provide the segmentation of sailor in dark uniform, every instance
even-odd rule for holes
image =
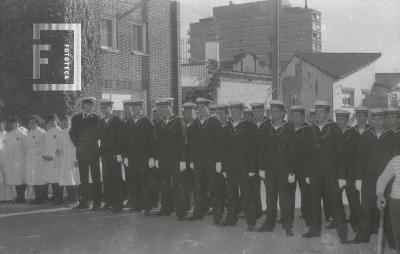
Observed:
[[[279,195],[279,200],[282,217],[282,226],[285,228],[287,236],[293,236],[292,225],[293,227],[293,215],[294,209],[292,208],[291,195],[291,190],[290,185],[295,183],[295,132],[293,126],[284,120],[286,113],[284,103],[278,100],[274,100],[270,102],[271,114],[271,122],[266,128],[261,131],[260,161],[261,165],[260,169],[265,171],[266,181],[267,209],[267,216],[264,223],[258,230],[260,232],[272,232],[275,226],[277,214],[277,204]]]
[[[243,199],[245,206],[245,216],[248,227],[247,231],[254,231],[254,227],[256,223],[257,215],[255,200],[255,198],[251,190],[251,178],[256,175],[256,161],[257,137],[249,122],[243,120],[242,116],[244,104],[243,103],[237,102],[231,102],[230,105],[232,121],[232,129],[228,136],[227,167],[226,171],[227,185],[228,211],[224,221],[219,225],[224,226],[235,226],[237,222],[240,202],[239,199],[239,188],[243,195]]]
[[[100,153],[102,164],[104,195],[105,204],[102,210],[111,210],[115,213],[121,212],[123,207],[122,178],[121,169],[123,146],[123,121],[118,116],[113,114],[113,102],[109,100],[101,100],[101,109],[104,116],[100,123]]]
[[[154,144],[154,129],[152,123],[147,117],[143,115],[143,107],[144,101],[139,99],[140,100],[134,100],[124,101],[124,104],[131,105],[133,116],[125,122],[124,135],[125,144],[124,147],[124,164],[128,166],[127,184],[128,186],[130,201],[130,212],[140,212],[144,210],[145,215],[149,215],[150,211],[152,208],[153,204],[150,180],[151,175],[150,168],[153,168],[155,163],[153,146]]]
[[[156,155],[161,174],[161,208],[157,215],[160,216],[168,216],[175,210],[178,220],[182,220],[187,215],[185,203],[185,195],[181,172],[186,171],[186,143],[187,141],[185,125],[183,119],[177,115],[173,114],[172,108],[173,104],[173,98],[166,98],[158,101],[157,106],[160,110],[163,117],[157,134],[156,151]]]
[[[358,222],[360,215],[360,197],[355,185],[356,179],[355,166],[357,154],[358,144],[359,146],[360,135],[356,128],[352,128],[348,126],[350,114],[351,113],[347,111],[342,109],[336,109],[335,112],[336,118],[336,122],[341,129],[343,134],[344,143],[343,144],[343,165],[344,173],[340,179],[338,183],[341,190],[345,190],[347,198],[349,204],[350,214],[350,224],[354,231],[356,232],[360,223]]]
[[[311,190],[310,185],[306,183],[306,176],[305,171],[310,168],[310,156],[311,142],[310,144],[312,134],[310,126],[305,120],[305,108],[301,106],[292,106],[290,109],[291,117],[294,127],[296,135],[295,136],[296,157],[295,162],[295,173],[297,182],[298,182],[301,194],[301,213],[307,227],[311,226],[311,213],[312,201]],[[292,206],[294,209],[295,201],[295,187],[292,193]]]
[[[161,121],[162,118],[160,113],[156,106],[152,108],[152,120],[154,137],[153,138],[154,143],[153,148],[153,152],[155,161],[154,166],[153,168],[150,168],[151,174],[151,186],[152,194],[151,192],[152,200],[152,206],[153,208],[157,208],[159,204],[160,193],[161,181],[161,177],[155,150],[157,146],[156,144],[157,140],[157,132],[160,125]]]
[[[396,107],[390,107],[386,109],[385,122],[386,128],[392,130],[395,134],[396,139],[399,147],[400,148],[400,133],[399,122],[400,108]],[[400,153],[400,149],[399,150]]]
[[[376,207],[376,185],[378,177],[383,171],[388,163],[394,156],[398,155],[399,148],[393,131],[386,128],[385,123],[385,117],[386,111],[380,108],[370,109],[371,117],[371,123],[372,127],[367,130],[364,135],[361,136],[361,140],[359,146],[356,167],[356,179],[361,181],[361,212],[360,223],[356,237],[352,242],[357,244],[370,241],[370,236],[373,232],[373,225],[375,224],[378,217],[378,211]],[[390,245],[393,238],[385,219],[385,233]]]
[[[100,179],[99,158],[99,146],[98,142],[100,135],[99,136],[100,117],[93,113],[93,105],[96,99],[93,97],[86,97],[81,99],[83,112],[78,114],[73,117],[70,132],[70,136],[73,143],[76,148],[76,153],[79,167],[80,181],[81,182],[80,189],[80,199],[77,209],[88,208],[88,198],[89,186],[88,182],[89,178],[89,168],[91,173],[94,189],[92,210],[97,210],[101,205],[101,197],[102,191]]]

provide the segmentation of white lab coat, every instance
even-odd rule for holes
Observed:
[[[44,154],[46,138],[44,129],[38,128],[28,132],[24,140],[25,156],[25,183],[28,185],[43,185],[48,182],[47,175],[47,171],[45,161],[42,156]]]
[[[21,185],[25,183],[25,154],[24,152],[23,139],[27,136],[19,129],[8,132],[5,136],[4,145],[4,164],[5,180],[7,184],[12,185]]]
[[[70,128],[62,130],[62,150],[60,166],[60,177],[59,184],[63,186],[75,186],[80,184],[79,168],[75,166],[77,161],[76,156],[76,149],[72,142],[70,138],[69,132]]]
[[[59,183],[60,168],[61,156],[57,155],[57,150],[61,150],[62,149],[61,144],[62,146],[62,133],[61,129],[57,126],[58,127],[47,129],[49,130],[45,133],[46,139],[44,153],[44,155],[50,156],[54,159],[50,161],[46,161],[47,175],[48,183]]]

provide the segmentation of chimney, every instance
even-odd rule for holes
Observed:
[[[308,9],[308,2],[309,1],[305,0],[305,7],[303,8]]]
[[[233,1],[229,1],[229,6],[230,6],[234,5]]]

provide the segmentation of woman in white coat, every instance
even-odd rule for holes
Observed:
[[[26,135],[21,131],[20,126],[20,122],[19,117],[15,116],[10,118],[11,131],[6,134],[4,141],[4,164],[5,180],[7,184],[15,186],[17,196],[14,202],[17,203],[25,203],[25,191],[26,187],[25,182],[25,168],[24,166],[25,156],[23,144],[23,140]]]
[[[62,150],[61,155],[60,178],[59,186],[65,186],[67,190],[68,198],[67,196],[69,202],[74,203],[78,201],[77,193],[78,191],[77,189],[80,183],[79,169],[76,157],[76,150],[70,138],[69,132],[71,124],[71,119],[67,116],[62,116],[60,123],[62,130]]]
[[[42,156],[45,148],[45,131],[39,127],[43,121],[38,115],[33,115],[29,117],[29,130],[25,139],[24,138],[25,158],[25,172],[26,184],[29,185],[34,186],[35,198],[31,203],[34,204],[41,204],[45,201],[47,192],[47,183],[48,183],[46,166],[45,161]]]
[[[11,201],[14,199],[14,191],[13,186],[8,184],[5,180],[4,163],[4,145],[6,133],[5,129],[6,125],[6,123],[5,119],[1,118],[0,119],[0,202],[4,202]]]
[[[60,174],[60,170],[62,143],[62,132],[58,124],[58,118],[55,114],[51,114],[46,122],[48,129],[45,135],[46,137],[45,149],[44,152],[43,157],[46,161],[46,165],[48,178],[48,183],[50,183],[52,188],[52,198],[53,204],[57,205],[62,203],[63,188],[59,187]]]

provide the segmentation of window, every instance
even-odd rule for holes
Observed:
[[[342,105],[346,107],[353,107],[354,105],[354,90],[352,89],[342,89]]]
[[[389,96],[389,106],[393,107],[397,107],[398,105],[398,101],[397,94],[395,93],[390,93]]]
[[[100,21],[100,34],[101,38],[100,39],[101,47],[104,49],[116,49],[117,47],[117,39],[116,18],[111,17],[109,16],[105,16],[107,17],[102,17]]]
[[[135,51],[146,52],[147,45],[146,38],[146,27],[144,23],[139,23],[141,24],[134,24],[133,27],[133,50]]]
[[[298,62],[295,66],[295,77],[297,78],[301,78],[301,64],[299,63]]]
[[[369,90],[367,89],[363,89],[361,90],[362,96],[362,103],[360,103],[364,106],[367,106],[368,103],[367,102],[368,98],[367,100],[368,93],[369,95]]]
[[[291,95],[290,98],[290,106],[296,105],[300,105],[298,103],[298,96],[296,95]]]

